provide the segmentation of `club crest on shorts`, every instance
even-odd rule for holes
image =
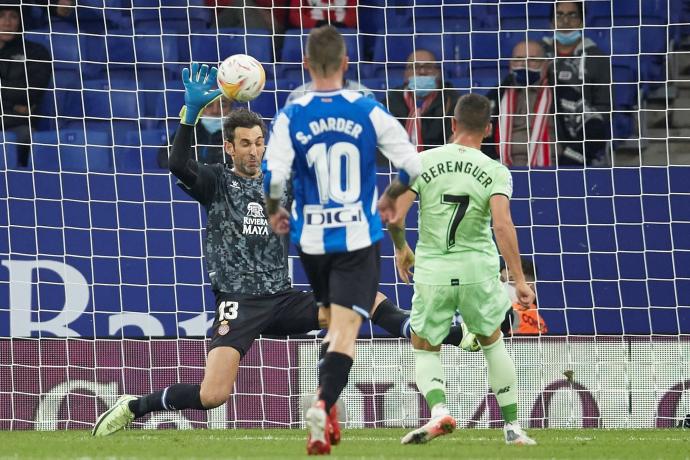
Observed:
[[[227,334],[229,332],[230,328],[228,323],[226,322],[228,321],[223,321],[218,328],[217,333],[222,336]]]

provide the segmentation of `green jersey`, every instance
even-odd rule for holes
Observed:
[[[454,143],[422,152],[422,172],[411,188],[419,195],[419,239],[417,244],[414,279],[418,282],[433,285],[458,285],[478,283],[497,276],[499,272],[499,261],[497,249],[492,237],[491,226],[490,198],[499,193],[510,198],[512,194],[512,178],[509,169],[475,149]]]

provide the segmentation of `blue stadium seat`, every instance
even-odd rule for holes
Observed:
[[[639,108],[638,99],[638,84],[635,82],[630,82],[628,83],[617,83],[612,86],[612,90],[614,98],[614,109],[622,109],[627,110]]]
[[[635,27],[612,28],[612,54],[617,55],[632,54],[637,55],[639,52],[639,28]]]
[[[472,33],[471,38],[472,59],[496,59],[500,57],[498,34],[490,32],[479,32],[475,33]]]
[[[273,40],[266,30],[250,29],[225,28],[218,31],[218,35],[220,56],[221,60],[235,54],[249,54],[262,63],[268,63],[273,62]]]
[[[145,91],[142,95],[142,102],[143,110],[148,116],[152,116],[157,119],[177,118],[181,109],[184,104],[184,92],[181,87],[179,90],[169,90],[164,92],[156,91]]]
[[[178,41],[176,36],[164,36],[160,37],[134,37],[134,51],[137,64],[163,63],[167,66],[177,66],[179,62]]]
[[[614,112],[612,119],[612,133],[613,139],[629,139],[634,137],[634,128],[635,124],[633,116],[631,113],[619,112]]]
[[[278,108],[279,110],[284,104],[277,100],[277,96],[273,82],[267,82],[263,92],[254,100],[249,103],[249,109],[260,114],[264,118],[273,118]]]
[[[409,55],[414,49],[414,36],[405,30],[392,30],[385,35],[377,36],[374,48],[373,60],[377,63],[405,63]]]
[[[552,30],[551,4],[538,2],[529,2],[528,5],[527,29],[532,30]]]
[[[112,164],[110,152],[110,148],[106,147],[109,142],[107,134],[103,133],[90,133],[88,146],[83,131],[75,130],[62,130],[58,133],[54,131],[41,131],[33,134],[33,163],[35,169],[51,171],[98,172],[107,172],[112,171]]]
[[[56,89],[55,91],[57,115],[60,117],[84,117],[81,95],[81,90],[73,89]]]
[[[611,27],[611,12],[612,10],[610,1],[591,1],[586,3],[585,8],[585,18],[584,25],[586,28],[591,27],[603,28],[604,27]]]
[[[498,86],[502,78],[502,69],[499,65],[498,61],[492,61],[486,60],[484,61],[472,61],[470,64],[470,76],[472,83],[472,87],[488,89],[489,88],[494,88]]]
[[[443,23],[445,32],[452,31],[461,32],[471,31],[471,24],[470,7],[464,5],[460,6],[458,5],[454,6],[446,4],[443,8]]]
[[[5,132],[0,131],[0,170],[11,169],[16,169],[17,165],[16,136],[14,132],[9,130]]]
[[[117,172],[139,173],[151,170],[159,170],[160,168],[157,163],[157,156],[159,148],[169,142],[166,130],[138,130],[128,131],[125,135],[125,142],[126,146],[116,146],[115,151],[115,166]]]
[[[471,29],[473,32],[478,31],[499,31],[499,20],[498,5],[478,4],[471,4],[471,19],[472,17]]]
[[[640,0],[612,0],[613,10],[613,26],[636,26],[640,24]]]
[[[53,87],[58,88],[81,89],[82,85],[82,73],[76,70],[76,68],[71,69],[67,68],[56,68],[53,74]]]
[[[440,61],[453,59],[459,51],[455,49],[456,34],[445,33],[447,34],[429,35],[415,35],[414,40],[415,50],[424,49],[431,51],[436,57],[436,59]]]
[[[303,57],[308,31],[304,31],[296,29],[286,30],[281,57],[281,63],[301,63]],[[346,43],[348,56],[351,63],[359,62],[360,59],[358,33],[356,29],[339,29]]]
[[[645,0],[641,2],[642,9],[641,14],[642,20],[642,24],[647,25],[655,24],[660,25],[667,25],[669,21],[668,11],[669,13],[669,0]],[[681,13],[674,9],[670,10],[676,14]],[[686,1],[686,7],[690,5]]]
[[[138,103],[137,92],[132,90],[127,91],[116,89],[122,86],[115,80],[113,85],[113,80],[92,80],[85,83],[85,89],[83,93],[84,106],[86,110],[86,117],[97,118],[131,118],[135,119],[139,118]]]
[[[500,29],[503,31],[523,31],[527,29],[527,4],[512,4],[510,3],[506,4],[499,4],[499,19]]]
[[[212,64],[216,64],[220,62],[220,54],[218,50],[219,38],[215,35],[207,34],[209,35],[198,34],[194,33],[191,37],[189,41],[191,49],[191,61]]]
[[[85,110],[85,117],[92,118],[99,118],[108,119],[112,116],[111,111],[110,96],[107,81],[103,81],[103,87],[99,90],[93,90],[89,89],[82,92],[83,103]]]
[[[611,29],[605,28],[600,29],[584,29],[584,36],[594,41],[604,54],[608,55],[611,54]]]
[[[50,36],[50,40],[52,47],[52,54],[54,61],[54,65],[56,69],[61,68],[73,68],[72,63],[77,63],[81,60],[78,36],[76,34],[52,33]]]
[[[37,43],[45,47],[49,51],[51,50],[50,39],[50,32],[46,30],[41,31],[28,31],[24,32],[23,37],[24,41],[32,42]]]
[[[112,89],[131,90],[136,90],[141,83],[140,78],[137,77],[139,73],[133,64],[110,64],[108,67],[108,75],[110,83]]]
[[[666,80],[666,60],[669,40],[668,33],[668,28],[664,26],[640,26],[640,37],[641,53],[640,60],[641,78],[646,81],[662,82]]]
[[[433,6],[415,6],[413,9],[413,21],[415,29],[415,32],[420,33],[428,32],[433,33],[438,33],[444,30],[444,20],[442,7],[437,4]]]

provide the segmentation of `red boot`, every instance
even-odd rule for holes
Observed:
[[[307,446],[307,451],[308,455],[325,455],[330,454],[331,448],[329,417],[325,410],[325,402],[318,399],[306,413],[306,423],[308,431]]]
[[[340,443],[341,437],[341,432],[339,424],[337,408],[336,405],[333,405],[329,412],[328,416],[329,422],[329,436],[331,445],[336,445]]]

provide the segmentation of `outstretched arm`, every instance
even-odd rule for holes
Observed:
[[[182,77],[185,90],[185,105],[180,112],[181,122],[175,136],[171,153],[169,159],[169,169],[182,183],[188,190],[189,194],[203,204],[209,203],[215,191],[216,183],[214,175],[210,167],[199,164],[193,157],[192,139],[194,134],[195,127],[201,112],[207,105],[220,96],[220,91],[216,87],[216,78],[217,70],[214,66],[209,70],[207,65],[200,66],[194,62],[191,67],[191,75],[188,68],[183,69]]]
[[[399,276],[408,285],[412,274],[411,268],[414,264],[414,254],[407,243],[405,235],[405,222],[406,216],[416,197],[414,192],[408,190],[398,197],[396,218],[388,223],[388,229],[395,247],[396,264]]]
[[[519,303],[524,306],[528,306],[534,302],[534,293],[527,284],[522,269],[516,232],[511,216],[508,196],[497,194],[491,197],[490,204],[493,221],[493,228],[499,250],[505,261],[509,271],[515,281],[515,285]]]

